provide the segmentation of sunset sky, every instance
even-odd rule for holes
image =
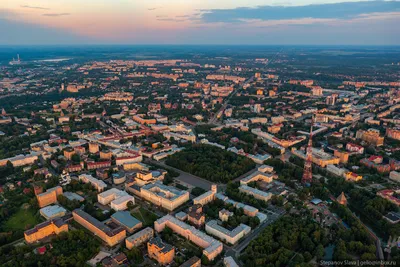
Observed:
[[[400,1],[357,1],[315,0],[162,0],[0,0],[0,45],[15,44],[27,45],[32,44],[315,44],[400,45]]]

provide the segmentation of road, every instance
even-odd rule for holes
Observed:
[[[170,166],[160,161],[156,161],[151,159],[145,159],[144,162],[149,162],[147,163],[158,165],[162,167],[171,169],[181,174],[177,177],[175,179],[191,185],[197,187],[199,187],[205,190],[209,191],[213,182],[206,180],[202,178],[189,173],[185,172],[181,170]]]
[[[225,110],[228,104],[230,99],[239,91],[242,89],[243,89],[244,85],[245,85],[253,81],[254,77],[252,77],[247,80],[240,86],[231,93],[225,100],[223,105],[222,106],[209,121],[208,124],[215,124],[218,120],[218,114],[219,114]]]
[[[274,213],[273,214],[269,213],[268,215],[268,219],[253,231],[241,242],[232,247],[226,247],[226,251],[225,256],[231,256],[234,258],[238,255],[248,246],[250,242],[256,238],[263,230],[271,224],[275,222],[281,215]]]

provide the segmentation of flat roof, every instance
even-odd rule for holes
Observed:
[[[129,211],[118,211],[111,216],[113,220],[115,220],[120,224],[127,227],[128,228],[133,228],[138,225],[142,223],[142,222],[131,215]]]

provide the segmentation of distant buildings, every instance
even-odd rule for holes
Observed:
[[[147,242],[148,253],[149,257],[155,260],[161,265],[167,265],[172,262],[175,255],[175,248],[172,246],[163,242],[160,237],[156,237],[151,239],[150,239],[148,243]]]
[[[347,151],[354,152],[358,154],[363,154],[364,152],[364,147],[362,146],[351,143],[347,143],[346,148]]]
[[[62,232],[67,232],[68,230],[68,224],[64,222],[61,218],[57,218],[39,224],[37,225],[33,228],[24,232],[25,241],[28,243],[33,243],[39,241],[44,238],[45,238],[54,234],[57,235],[61,233]]]
[[[348,172],[344,174],[344,178],[348,181],[351,181],[356,182],[362,180],[363,177],[362,176],[357,174],[353,172]]]
[[[395,171],[391,171],[389,175],[389,178],[394,181],[399,182],[400,182],[400,172]]]
[[[119,227],[112,229],[105,224],[99,221],[87,213],[80,209],[77,209],[72,212],[74,220],[78,223],[103,240],[109,246],[114,246],[121,242],[125,239],[126,235],[126,231],[123,227]]]
[[[330,154],[323,151],[322,149],[312,148],[312,162],[323,168],[324,168],[328,165],[333,164],[331,165],[336,165],[340,163],[340,159],[337,157],[335,157]],[[297,156],[303,159],[306,159],[306,154],[301,151],[294,148],[292,148],[292,153]]]
[[[400,140],[400,129],[391,128],[387,128],[386,131],[386,136],[393,139]]]
[[[388,200],[389,201],[397,205],[398,206],[400,206],[400,198],[398,197],[400,193],[400,190],[384,189],[386,190],[382,190],[378,192],[377,191],[377,195]]]
[[[362,130],[358,130],[356,134],[356,138],[361,139],[366,142],[376,146],[382,146],[384,142],[384,137],[381,137],[380,135],[380,131],[376,129],[371,128],[366,131]]]

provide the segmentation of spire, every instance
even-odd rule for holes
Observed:
[[[313,115],[310,129],[309,140],[308,145],[306,151],[306,160],[304,166],[304,170],[302,179],[302,183],[305,184],[310,184],[312,181],[312,136],[314,120],[314,116]]]
[[[343,191],[341,194],[337,199],[338,203],[342,204],[343,205],[347,205],[347,197],[346,199],[345,195]]]

